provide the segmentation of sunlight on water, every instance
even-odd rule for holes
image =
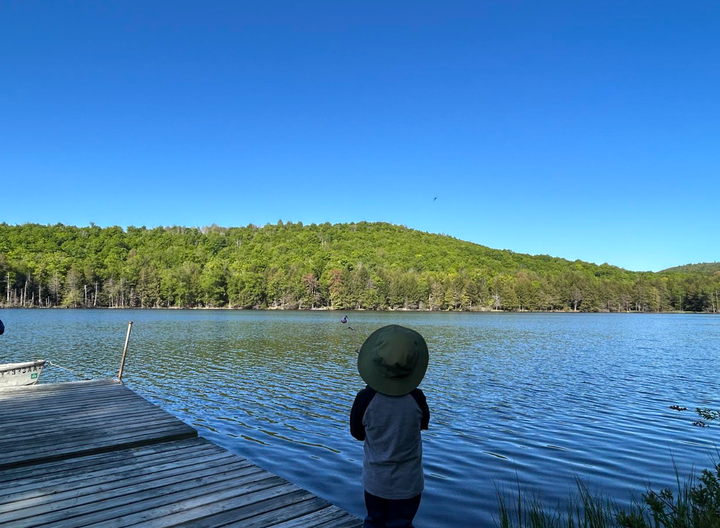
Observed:
[[[637,497],[649,482],[656,486],[673,485],[673,460],[682,477],[695,468],[709,467],[719,439],[718,427],[693,428],[693,409],[698,406],[720,407],[717,375],[720,370],[720,317],[698,315],[349,313],[355,333],[339,323],[340,313],[307,312],[1,310],[7,333],[0,340],[0,363],[44,358],[93,378],[116,376],[128,320],[135,321],[124,378],[128,386],[198,429],[200,434],[358,515],[364,514],[360,481],[363,446],[348,434],[348,413],[355,395],[363,386],[355,367],[355,350],[372,330],[390,322],[413,327],[425,336],[431,351],[430,367],[423,385],[432,413],[430,430],[423,434],[426,488],[417,522],[418,526],[490,526],[497,511],[497,491],[525,488],[554,503],[566,499],[578,475],[595,491],[627,501],[633,492]],[[66,371],[49,367],[40,378],[45,383],[78,379]],[[683,413],[669,409],[670,404],[690,408]]]

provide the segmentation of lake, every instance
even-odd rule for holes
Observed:
[[[417,520],[418,528],[436,526],[492,526],[498,511],[497,492],[522,488],[552,503],[565,502],[580,477],[592,491],[627,502],[633,494],[638,498],[648,484],[674,487],[673,461],[682,477],[711,465],[720,443],[720,426],[693,427],[695,406],[720,408],[720,317],[709,315],[428,313],[347,312],[352,330],[339,322],[342,312],[311,312],[136,310],[24,310],[0,309],[7,333],[0,337],[0,363],[46,359],[92,378],[116,377],[128,320],[134,321],[124,379],[129,387],[198,429],[201,435],[360,516],[364,514],[361,483],[362,445],[349,435],[348,416],[355,394],[364,386],[356,371],[356,349],[375,328],[392,323],[414,328],[424,335],[430,350],[430,364],[423,385],[431,411],[430,430],[423,433],[426,486]],[[71,372],[49,367],[40,378],[45,383],[79,379]],[[683,412],[670,410],[670,404],[689,408]]]

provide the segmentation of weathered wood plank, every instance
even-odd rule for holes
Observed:
[[[80,389],[84,388],[108,385],[108,386],[121,385],[123,384],[112,379],[100,379],[98,380],[88,380],[68,382],[44,384],[42,383],[30,386],[14,387],[7,387],[0,389],[0,397],[11,397],[14,393],[22,396],[35,393],[60,391],[61,392],[69,390],[72,386]]]
[[[142,424],[156,424],[170,422],[177,422],[176,418],[147,409],[124,413],[116,416],[112,413],[91,417],[85,420],[70,419],[65,422],[61,428],[57,428],[54,423],[37,424],[33,421],[31,430],[28,426],[17,426],[6,429],[3,427],[2,436],[0,436],[0,452],[6,449],[8,445],[16,445],[21,442],[32,441],[38,437],[46,443],[55,443],[57,438],[69,439],[73,436],[80,436],[87,437],[87,431],[96,431],[100,430],[110,433],[134,426],[142,426]]]
[[[316,528],[362,528],[364,524],[362,520],[346,512],[345,517],[342,519],[333,520],[322,524],[318,524]]]
[[[41,403],[49,405],[57,405],[61,402],[85,401],[90,402],[92,398],[102,398],[126,396],[130,396],[145,399],[122,384],[113,384],[113,385],[74,389],[70,386],[64,390],[55,392],[47,392],[25,395],[19,393],[13,396],[4,393],[0,389],[0,409],[5,409],[15,407],[30,407],[35,406]]]
[[[94,390],[100,388],[121,387],[125,385],[114,380],[106,379],[102,380],[92,380],[47,384],[39,384],[27,386],[3,387],[0,391],[0,399],[30,399],[36,396],[44,394],[54,394],[59,395],[74,392],[80,392]]]
[[[130,465],[108,469],[53,481],[42,480],[39,487],[22,487],[12,488],[9,493],[0,496],[0,505],[13,501],[15,509],[23,508],[30,501],[34,502],[39,497],[46,496],[44,504],[62,500],[67,497],[78,498],[79,496],[128,486],[137,483],[170,477],[174,475],[185,476],[196,470],[220,467],[230,464],[242,464],[244,468],[252,465],[248,462],[240,459],[226,452],[216,452],[202,456],[194,456],[181,459],[173,458],[168,461],[151,460],[149,465]]]
[[[164,472],[163,478],[153,475],[130,479],[126,482],[116,480],[105,484],[87,486],[73,492],[62,492],[48,495],[46,500],[41,502],[34,498],[18,501],[13,505],[14,511],[0,514],[0,522],[13,522],[20,519],[31,518],[39,522],[51,518],[58,519],[71,517],[75,514],[105,509],[110,506],[117,505],[123,506],[128,503],[184,491],[191,493],[201,484],[207,487],[215,483],[227,485],[226,481],[233,479],[253,482],[259,480],[264,476],[270,478],[270,474],[263,474],[262,470],[245,462],[214,462],[205,467],[197,465],[189,471],[177,470]]]
[[[41,436],[35,437],[35,441],[25,442],[23,448],[15,451],[5,450],[0,454],[0,468],[4,467],[6,461],[17,458],[38,460],[51,457],[54,452],[64,451],[74,446],[78,448],[78,452],[98,446],[111,445],[123,445],[128,441],[132,442],[134,438],[149,437],[157,437],[161,438],[166,434],[177,432],[189,433],[189,426],[171,421],[165,421],[151,425],[124,430],[106,430],[100,429],[96,430],[98,436],[93,436],[91,430],[86,434],[67,436],[58,435],[57,438],[45,439]]]
[[[102,526],[126,526],[140,522],[144,524],[150,519],[183,509],[190,505],[194,507],[223,500],[232,496],[245,495],[251,500],[257,496],[282,494],[295,487],[281,479],[268,474],[267,478],[257,481],[252,479],[257,475],[250,475],[244,478],[228,478],[218,482],[207,484],[203,479],[195,480],[195,487],[177,490],[167,488],[158,490],[157,495],[142,494],[111,499],[98,504],[94,511],[89,512],[87,508],[75,508],[36,518],[35,522],[46,523],[53,521],[64,521],[58,525],[67,528],[79,528],[98,524]],[[161,507],[166,507],[161,513]]]
[[[0,524],[16,527],[33,526],[67,528],[93,525],[97,527],[144,526],[240,526],[249,527],[334,526],[357,527],[361,521],[310,493],[197,436],[197,431],[112,379],[4,389],[0,391]]]
[[[184,453],[191,449],[206,447],[217,449],[219,448],[205,439],[197,437],[169,443],[156,444],[123,450],[109,452],[29,466],[0,470],[0,491],[4,489],[36,482],[38,477],[47,478],[53,478],[57,474],[59,479],[66,475],[82,474],[87,471],[92,471],[98,468],[108,467],[117,468],[120,462],[126,462],[130,459],[141,461],[145,457],[160,457],[175,456],[174,452]]]
[[[66,401],[94,395],[98,396],[113,395],[132,393],[128,388],[121,384],[115,384],[104,386],[82,387],[73,388],[68,386],[62,390],[31,393],[25,393],[18,391],[14,393],[9,393],[10,389],[4,389],[0,390],[0,405],[3,409],[13,406],[32,405],[38,402],[55,402]],[[14,390],[21,389],[31,389],[26,387],[19,387]]]
[[[22,417],[26,415],[32,415],[56,413],[64,413],[71,409],[78,409],[110,405],[115,403],[119,404],[127,401],[142,402],[148,402],[139,396],[124,390],[118,390],[116,394],[109,394],[105,392],[94,394],[76,395],[71,398],[57,399],[53,399],[51,395],[47,398],[32,402],[20,403],[16,404],[6,403],[0,410],[0,415],[10,419],[14,417]]]
[[[125,435],[102,439],[98,441],[80,444],[68,443],[48,452],[25,452],[21,455],[7,456],[0,458],[0,469],[4,469],[43,462],[58,460],[71,457],[83,456],[156,443],[190,438],[197,435],[197,431],[188,426],[182,427],[172,424],[169,428],[153,430],[140,434]]]
[[[126,412],[114,412],[113,407],[106,407],[93,417],[89,417],[86,421],[92,421],[100,423],[104,423],[107,428],[119,427],[115,424],[120,424],[126,420],[127,416],[131,414],[144,413],[149,417],[159,419],[172,419],[179,422],[178,419],[155,408],[146,407],[141,405],[131,405],[122,407]],[[82,428],[84,421],[76,419],[76,413],[83,412],[72,409],[68,409],[67,411],[54,413],[55,421],[47,422],[51,425],[46,427],[45,430],[61,432],[65,430]],[[39,428],[34,426],[34,420],[27,418],[18,431],[17,423],[7,429],[9,432],[11,428],[17,433],[18,432],[25,434],[38,432]],[[11,433],[5,433],[5,427],[0,434],[0,442],[5,442],[10,441],[18,435]]]
[[[257,514],[250,518],[225,524],[226,527],[247,528],[258,528],[270,526],[310,513],[320,510],[328,506],[327,502],[313,495],[310,499],[296,502],[279,509],[275,509]]]
[[[117,394],[109,394],[105,393],[94,395],[88,394],[81,397],[77,396],[71,399],[70,398],[60,401],[51,399],[52,397],[25,405],[15,405],[9,404],[0,409],[0,415],[9,420],[16,418],[23,418],[26,416],[35,416],[61,413],[65,414],[73,410],[111,405],[119,405],[128,401],[141,402],[147,401],[136,395],[122,391]]]
[[[86,466],[79,468],[68,468],[65,472],[46,474],[39,478],[37,474],[34,478],[18,479],[13,481],[0,488],[0,504],[8,502],[15,497],[19,499],[20,494],[36,493],[41,494],[55,487],[65,490],[72,489],[88,482],[100,483],[115,478],[124,478],[139,474],[147,475],[166,469],[171,463],[178,467],[191,465],[200,460],[206,460],[213,454],[219,457],[222,454],[213,449],[191,450],[187,449],[179,452],[173,451],[139,458],[135,458],[128,455],[125,460],[115,459],[102,465]],[[234,460],[241,460],[250,463],[239,457],[234,457]]]
[[[47,387],[47,385],[39,385],[27,387],[19,387],[0,389],[0,406],[4,409],[11,405],[30,405],[34,403],[53,400],[57,401],[70,400],[81,397],[86,397],[92,395],[100,395],[121,394],[130,390],[122,384],[113,382],[106,385],[92,385],[66,386],[52,390],[32,391],[38,387]]]
[[[49,431],[56,430],[61,426],[63,430],[70,428],[87,428],[101,426],[109,426],[130,421],[145,422],[165,417],[154,409],[138,408],[134,406],[128,406],[124,409],[109,408],[86,411],[74,414],[69,418],[64,419],[62,425],[58,424],[57,417],[49,417],[38,420],[31,420],[32,429],[28,428],[28,423],[17,422],[10,425],[3,423],[0,441],[34,436],[38,431]]]
[[[116,397],[97,398],[86,401],[62,404],[56,406],[39,404],[28,410],[13,408],[6,412],[0,410],[0,416],[3,425],[9,425],[50,418],[54,418],[59,421],[62,416],[70,420],[76,415],[85,412],[110,412],[115,411],[118,416],[123,410],[130,407],[162,413],[162,411],[148,402],[130,394],[122,394]]]
[[[35,431],[26,435],[19,435],[16,443],[11,440],[0,441],[0,467],[7,453],[20,443],[24,447],[13,452],[18,456],[30,454],[42,455],[36,451],[51,450],[60,445],[66,444],[81,445],[94,443],[99,440],[105,442],[112,441],[116,438],[121,438],[149,432],[150,431],[172,429],[188,429],[187,425],[170,416],[165,416],[145,423],[139,423],[133,419],[109,424],[98,422],[89,422],[87,427],[79,426],[72,426],[65,429],[55,429],[48,431]]]
[[[94,383],[75,383],[52,385],[50,389],[38,389],[34,387],[21,387],[6,390],[18,397],[26,393],[50,396],[51,400],[26,412],[20,412],[14,404],[9,419],[6,413],[0,412],[0,422],[4,427],[0,428],[0,468],[14,466],[24,463],[32,463],[60,456],[68,450],[63,448],[63,444],[72,443],[81,444],[83,454],[104,449],[102,444],[117,443],[110,439],[121,429],[127,434],[142,428],[144,433],[137,446],[151,442],[147,434],[173,422],[178,424],[179,429],[168,432],[173,438],[197,436],[190,427],[148,402],[119,383],[106,380]],[[58,400],[58,396],[72,392],[74,400]],[[89,440],[99,438],[106,440],[98,444],[88,446]],[[126,437],[117,437],[120,443],[127,446]],[[101,395],[94,391],[104,391]],[[17,449],[18,444],[24,448]]]
[[[159,525],[193,528],[215,528],[242,521],[249,525],[252,518],[301,502],[316,498],[313,494],[305,490],[298,488],[285,494],[261,501],[254,502],[249,504],[243,497],[229,499],[220,503],[216,503],[199,509],[191,514],[198,515],[190,520],[174,524],[178,520],[171,517],[164,517],[163,521],[169,523]],[[214,511],[223,506],[216,514]]]
[[[281,522],[271,525],[275,528],[311,528],[329,522],[335,522],[348,517],[348,514],[342,510],[325,502],[324,508],[298,516],[289,518],[283,522]]]
[[[175,526],[185,523],[195,526],[197,520],[233,507],[264,504],[274,498],[300,492],[309,494],[277,476],[252,487],[248,486],[222,490],[216,493],[189,498],[184,498],[175,503],[163,505],[162,507],[149,509],[143,512],[125,515],[120,519],[107,524],[108,528],[131,526],[129,523],[138,524],[148,528],[162,526]]]
[[[69,409],[90,408],[115,404],[119,405],[130,401],[149,406],[154,405],[126,388],[120,388],[114,394],[104,391],[96,394],[76,395],[71,398],[55,399],[51,396],[46,399],[42,399],[35,402],[23,404],[19,402],[15,404],[7,402],[0,410],[0,416],[8,420],[18,417],[22,418],[26,415],[34,415],[42,413],[48,414],[57,412],[62,413]]]

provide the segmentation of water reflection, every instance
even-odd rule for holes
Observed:
[[[363,446],[349,437],[348,411],[362,383],[356,372],[356,349],[375,328],[391,322],[413,327],[425,336],[431,351],[431,364],[423,384],[432,412],[431,428],[425,435],[426,492],[418,517],[418,526],[489,526],[497,510],[496,490],[529,487],[550,501],[564,500],[579,475],[593,490],[627,499],[650,481],[657,485],[673,485],[672,459],[683,476],[693,467],[708,467],[717,437],[716,429],[692,427],[694,407],[720,407],[717,379],[707,375],[720,369],[720,318],[707,316],[658,315],[353,313],[354,333],[339,323],[336,313],[318,312],[130,311],[3,310],[7,333],[0,339],[0,362],[45,358],[96,377],[116,376],[127,320],[135,321],[124,378],[129,386],[198,429],[202,435],[358,514],[364,512],[359,478]],[[67,372],[51,369],[42,373],[43,382],[72,380]],[[670,405],[687,407],[690,411],[671,410]]]

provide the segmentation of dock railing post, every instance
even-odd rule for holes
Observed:
[[[133,323],[131,320],[128,324],[127,332],[121,362],[118,377],[118,381],[122,382],[122,376],[128,347],[130,335]]]

